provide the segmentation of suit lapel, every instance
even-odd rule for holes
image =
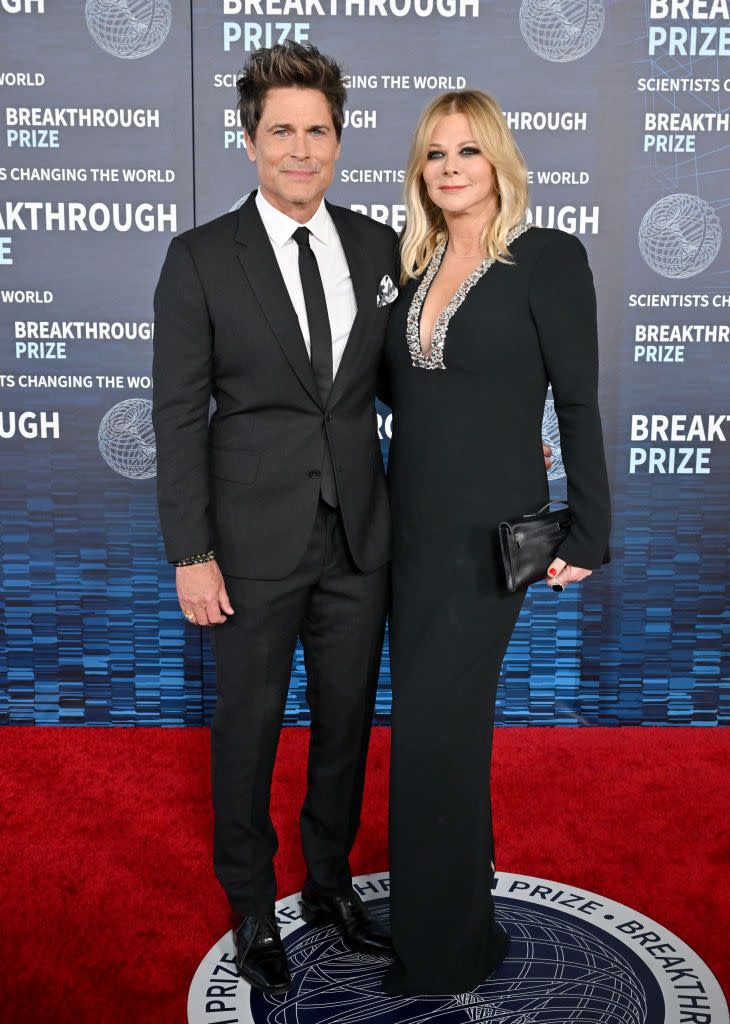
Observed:
[[[357,310],[333,385],[328,404],[332,403],[342,391],[360,353],[366,334],[367,324],[370,318],[371,308],[375,306],[377,296],[369,294],[372,289],[368,286],[374,274],[368,272],[367,253],[363,248],[362,240],[357,229],[357,218],[342,208],[325,203],[341,241],[349,269],[356,301]]]
[[[254,293],[278,342],[295,373],[306,390],[321,408],[321,401],[297,315],[292,304],[269,238],[255,204],[255,190],[239,209],[239,221],[235,239],[238,244],[238,258]]]

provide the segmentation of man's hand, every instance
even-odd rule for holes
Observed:
[[[543,441],[543,451],[545,462],[546,471],[552,467],[552,447]]]
[[[187,620],[201,626],[208,626],[225,622],[228,615],[234,615],[226,590],[224,580],[215,559],[208,562],[176,567],[176,587],[181,609],[187,618],[192,612],[195,616]]]

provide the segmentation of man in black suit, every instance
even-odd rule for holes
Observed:
[[[211,729],[215,871],[241,921],[235,932],[238,971],[264,991],[285,992],[291,978],[274,916],[276,835],[269,814],[270,786],[297,636],[304,649],[311,723],[307,794],[301,813],[301,838],[307,866],[302,912],[306,920],[335,923],[351,948],[367,952],[389,949],[389,940],[352,889],[348,857],[358,828],[366,759],[384,631],[389,552],[388,504],[373,403],[388,311],[400,273],[394,230],[324,200],[339,155],[345,93],[338,65],[312,47],[290,44],[254,53],[238,83],[240,116],[249,158],[257,164],[259,187],[239,209],[179,235],[171,242],[155,294],[153,423],[157,442],[159,511],[167,556],[175,565],[180,606],[189,621],[214,628],[217,703]],[[208,422],[210,395],[217,409]]]
[[[239,83],[239,111],[250,159],[256,163],[260,186],[239,209],[172,238],[155,294],[153,423],[157,442],[159,510],[167,557],[175,564],[180,605],[189,621],[211,626],[217,673],[217,704],[211,728],[215,871],[242,923],[236,930],[238,970],[253,984],[267,991],[285,991],[291,979],[274,917],[276,836],[269,814],[270,786],[297,636],[304,647],[311,721],[307,795],[301,812],[301,836],[308,872],[303,892],[304,917],[338,925],[352,949],[387,950],[390,942],[352,889],[348,857],[358,828],[366,759],[384,631],[389,551],[388,503],[374,408],[375,385],[390,297],[398,278],[396,236],[392,229],[323,200],[339,156],[345,94],[338,66],[313,48],[292,44],[254,53]],[[210,395],[217,405],[209,424]]]

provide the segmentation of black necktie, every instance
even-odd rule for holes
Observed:
[[[310,230],[302,225],[292,235],[298,246],[298,262],[310,336],[310,357],[315,379],[323,404],[326,405],[333,381],[333,361],[331,332],[324,290],[316,257],[311,249],[309,240]],[[332,507],[338,507],[338,498],[328,438],[326,438],[321,471],[320,490],[323,500]]]
[[[315,378],[323,404],[327,402],[333,379],[332,338],[324,290],[316,257],[310,246],[310,230],[303,226],[295,230],[292,236],[299,246],[298,263],[306,310],[310,337],[310,356]]]

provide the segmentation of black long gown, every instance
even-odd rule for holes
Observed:
[[[497,538],[498,521],[538,510],[549,498],[540,427],[549,380],[552,384],[574,524],[557,554],[572,565],[597,569],[608,547],[610,502],[597,393],[598,353],[594,283],[582,243],[559,230],[516,227],[509,248],[516,265],[481,264],[461,304],[452,301],[434,330],[434,359],[441,353],[445,368],[426,368],[420,358],[418,286],[423,282],[422,300],[433,272],[403,286],[391,312],[384,353],[394,427],[389,466],[393,543],[390,635],[393,696],[390,809],[391,925],[397,960],[384,979],[388,993],[459,993],[477,987],[491,970],[495,959],[494,903],[491,896],[493,847],[489,780],[496,690],[503,657],[526,593],[506,591]],[[439,250],[429,270],[437,270]]]

